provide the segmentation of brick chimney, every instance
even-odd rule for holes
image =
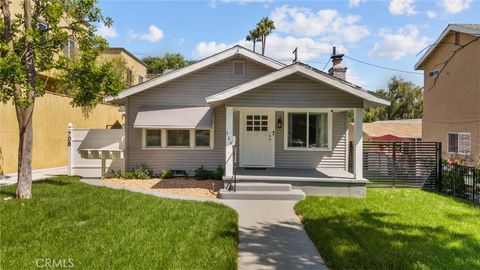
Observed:
[[[342,63],[343,58],[344,54],[337,54],[336,49],[334,45],[331,58],[332,60],[333,66],[329,69],[328,73],[333,76],[343,80],[346,80],[346,75],[347,67],[345,67]]]

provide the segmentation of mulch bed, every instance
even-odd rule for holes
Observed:
[[[194,197],[217,198],[218,192],[223,186],[223,181],[219,180],[199,180],[182,178],[164,179],[155,178],[142,180],[137,179],[106,178],[102,180],[111,184],[128,187],[137,188],[156,190],[169,194],[190,196]]]

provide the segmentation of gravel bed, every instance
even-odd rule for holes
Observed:
[[[160,179],[158,178],[141,180],[139,179],[106,178],[102,180],[107,183],[126,187],[147,189],[156,190],[165,193],[179,195],[184,195],[196,197],[217,198],[218,192],[223,186],[223,181],[215,180],[200,180],[180,178],[166,179]]]

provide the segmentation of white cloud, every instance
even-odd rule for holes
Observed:
[[[139,34],[133,30],[132,29],[128,29],[126,36],[127,39],[130,40],[134,40],[138,38]]]
[[[418,12],[415,11],[414,0],[392,0],[389,5],[389,10],[391,14],[396,15],[407,15],[409,16],[414,15]]]
[[[285,5],[276,9],[272,12],[270,17],[275,23],[277,31],[287,33],[291,35],[303,37],[318,37],[325,41],[344,42],[353,43],[369,35],[367,27],[359,24],[361,17],[351,15],[341,16],[336,10],[332,9],[319,10],[315,12],[307,8],[290,7]]]
[[[97,29],[96,34],[101,36],[105,38],[113,38],[117,37],[117,33],[114,27],[112,26],[108,27],[104,25],[102,25]]]
[[[469,8],[471,3],[472,3],[472,0],[439,0],[439,4],[445,11],[446,12],[452,14],[456,14],[468,9]]]
[[[201,59],[212,55],[219,52],[227,49],[235,44],[230,45],[225,43],[218,43],[214,41],[207,42],[201,41],[203,42],[198,43],[195,48],[192,54],[193,54],[194,59]]]
[[[282,37],[274,33],[267,37],[266,55],[274,59],[287,62],[293,61],[293,50],[298,47],[298,61],[303,61],[307,62],[311,60],[328,60],[333,45],[328,43],[314,40],[314,39],[307,37],[298,38],[290,36]],[[229,44],[225,43],[218,43],[214,41],[198,43],[192,53],[194,58],[197,59],[203,58],[227,49],[235,45],[240,45],[252,50],[252,42],[241,40],[237,42]],[[256,43],[256,50],[259,54],[261,50],[261,43]],[[341,46],[337,46],[339,52],[345,53],[346,49]]]
[[[349,63],[345,63],[345,66],[347,66],[346,78],[347,80],[348,81],[356,85],[361,86],[365,85],[366,83],[366,82],[361,75],[362,74],[357,73],[354,69],[351,68],[351,64],[350,66]]]
[[[148,41],[152,43],[157,42],[163,38],[164,36],[164,32],[158,27],[154,25],[150,25],[148,29],[148,33],[143,34],[139,34],[139,33],[133,30],[129,29],[126,35],[127,40],[132,40],[139,39]]]
[[[416,25],[407,25],[406,27],[400,28],[394,33],[391,32],[385,29],[380,30],[381,41],[375,43],[374,48],[368,53],[369,57],[375,57],[380,58],[387,57],[392,59],[397,60],[409,54],[415,54],[427,46],[429,41],[427,37],[421,35],[419,30]]]
[[[427,10],[427,14],[426,12],[428,18],[432,19],[437,17],[437,13],[434,11],[429,10],[428,12]]]
[[[349,7],[357,7],[359,6],[361,2],[365,2],[367,0],[349,0]]]
[[[140,35],[140,39],[142,39],[154,43],[152,42],[157,42],[163,38],[164,34],[162,30],[156,26],[154,25],[150,25],[148,29],[148,33],[141,36]]]

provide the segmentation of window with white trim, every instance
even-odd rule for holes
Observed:
[[[163,148],[178,149],[185,148],[196,148],[213,149],[213,129],[145,129],[143,131],[143,147],[146,148],[160,149]]]
[[[467,133],[463,132],[464,133],[448,133],[448,151],[449,153],[460,154],[470,155],[471,151],[471,133]]]
[[[174,147],[189,147],[190,145],[190,134],[189,130],[167,130],[167,146]]]
[[[145,133],[146,133],[145,146],[148,147],[161,147],[161,130],[155,129],[147,129]]]
[[[331,123],[331,113],[327,112],[286,112],[286,140],[285,145],[286,149],[294,149],[323,150],[327,150],[331,149],[331,134],[332,130]]]

